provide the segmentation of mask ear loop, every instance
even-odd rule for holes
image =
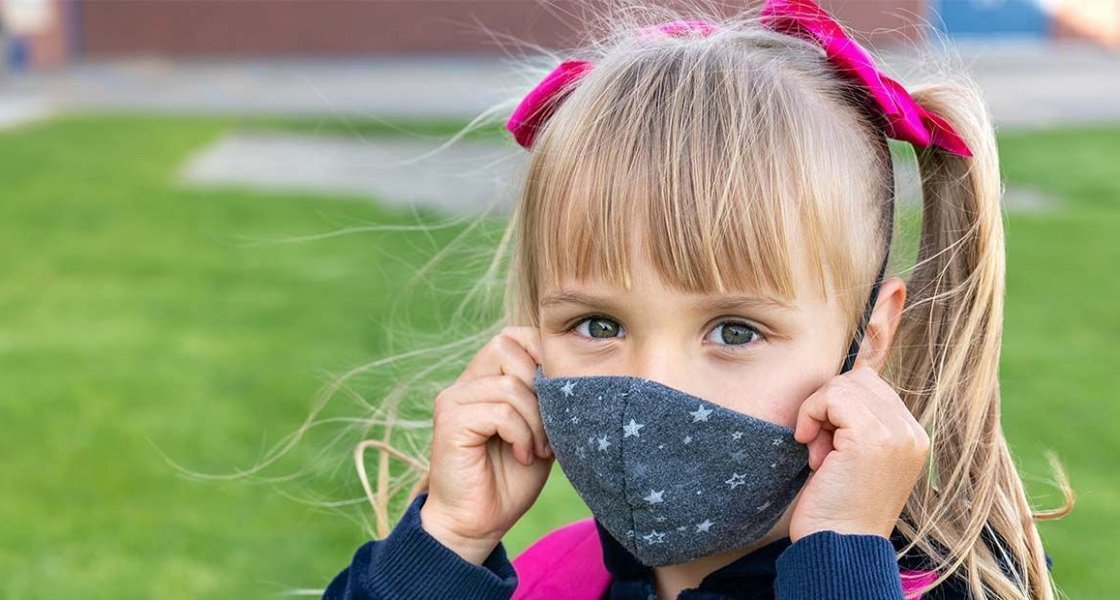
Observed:
[[[886,152],[888,168],[890,174],[887,178],[889,187],[888,208],[886,216],[887,224],[886,247],[878,275],[873,285],[868,302],[865,308],[847,352],[845,360],[838,374],[842,374],[852,369],[859,353],[860,346],[864,336],[865,330],[878,298],[878,294],[884,277],[890,254],[891,244],[893,236],[895,196],[895,184],[893,162],[887,143],[884,137],[884,143],[887,147]]]

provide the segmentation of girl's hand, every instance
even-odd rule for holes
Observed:
[[[889,538],[900,514],[920,474],[924,472],[930,443],[927,434],[892,388],[870,367],[861,367],[832,378],[805,401],[799,409],[794,439],[809,446],[811,475],[791,516],[790,538],[795,541],[817,531],[830,530],[846,534],[872,534]]]
[[[438,395],[435,402],[428,496],[420,511],[421,524],[429,534],[467,560],[476,564],[482,564],[505,534],[536,500],[550,473],[553,459],[544,430],[534,386],[535,369],[540,359],[539,329],[529,327],[507,327],[478,352],[457,381]]]

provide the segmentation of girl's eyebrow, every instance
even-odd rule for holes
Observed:
[[[798,308],[796,303],[790,303],[779,299],[767,297],[746,295],[719,295],[699,300],[694,303],[695,308],[700,311],[710,312],[737,309],[772,309],[782,311],[794,311]],[[555,305],[570,304],[577,304],[591,306],[613,306],[613,302],[606,298],[572,291],[560,291],[544,297],[539,303],[542,308]]]

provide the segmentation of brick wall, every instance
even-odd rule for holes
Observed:
[[[79,29],[83,55],[90,57],[115,57],[131,55],[203,56],[331,56],[365,54],[473,53],[496,54],[519,50],[518,42],[507,40],[496,42],[486,30],[497,36],[516,36],[517,40],[560,49],[576,42],[580,11],[594,10],[594,2],[565,0],[386,0],[76,0],[80,2]],[[886,44],[916,37],[915,23],[924,18],[926,0],[823,0],[828,9],[860,32],[877,32],[869,37],[873,44]],[[729,10],[743,6],[743,2],[727,3]]]

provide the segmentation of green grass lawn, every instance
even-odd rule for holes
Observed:
[[[255,598],[326,585],[367,537],[352,518],[367,512],[358,503],[328,511],[292,499],[317,494],[332,500],[361,497],[346,444],[333,444],[329,426],[315,431],[269,473],[280,477],[310,465],[308,475],[276,484],[184,478],[162,458],[160,451],[195,472],[228,473],[252,465],[305,419],[329,373],[339,373],[397,348],[406,322],[434,340],[452,341],[460,334],[444,317],[453,308],[449,294],[421,289],[402,306],[401,288],[432,255],[466,228],[455,224],[423,232],[369,232],[284,244],[247,243],[371,224],[435,223],[435,216],[385,210],[360,198],[257,193],[236,189],[182,190],[173,181],[185,157],[247,121],[231,118],[73,117],[47,121],[0,133],[0,179],[6,186],[0,209],[0,312],[0,483],[0,598]],[[1001,141],[1009,184],[1036,187],[1063,197],[1060,212],[1008,216],[1009,285],[1003,368],[1004,416],[1009,437],[1040,504],[1054,503],[1042,451],[1053,448],[1064,460],[1081,500],[1072,517],[1042,527],[1057,578],[1073,599],[1112,598],[1118,578],[1113,568],[1120,488],[1111,464],[1120,454],[1120,309],[1119,178],[1112,174],[1120,148],[1120,128],[1003,135]],[[512,555],[552,527],[588,514],[557,468],[539,502],[505,539]],[[341,395],[323,416],[359,416],[360,404]],[[256,126],[320,130],[319,123],[255,120]],[[482,249],[492,242],[497,223],[486,223],[471,238]],[[472,279],[473,262],[445,270],[459,283]],[[385,135],[389,129],[366,124],[355,128],[362,135]],[[455,126],[436,123],[419,130],[443,136]],[[386,382],[369,381],[371,394]]]

